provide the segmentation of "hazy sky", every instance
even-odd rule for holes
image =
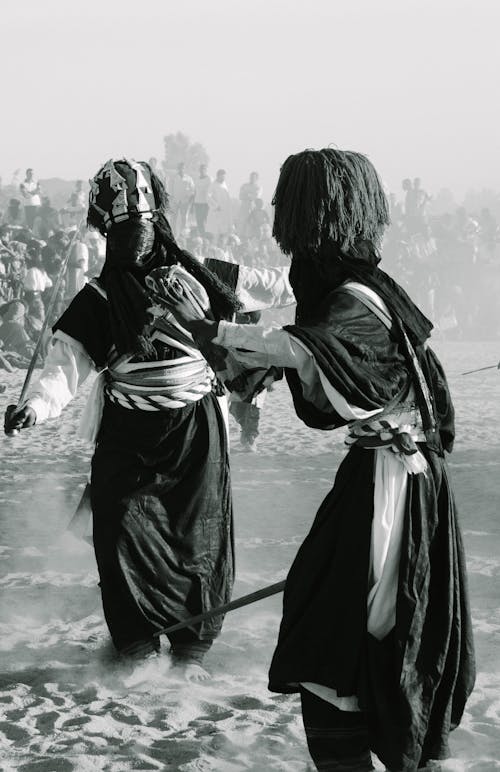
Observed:
[[[333,144],[368,154],[389,186],[399,189],[402,176],[420,176],[428,190],[449,186],[459,194],[469,187],[500,187],[499,48],[500,0],[177,0],[18,0],[17,4],[1,3],[3,107],[0,173],[7,183],[17,167],[33,166],[39,177],[87,178],[111,155],[129,155],[139,159],[163,156],[162,136],[180,130],[206,145],[212,173],[221,165],[228,170],[228,185],[235,193],[252,169],[259,171],[269,199],[282,161],[290,152]]]

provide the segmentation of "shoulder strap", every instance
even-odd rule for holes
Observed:
[[[389,311],[384,301],[379,297],[375,291],[359,282],[351,282],[347,281],[340,288],[355,297],[374,313],[381,322],[389,329],[394,325]],[[419,388],[422,397],[426,407],[428,429],[435,431],[435,422],[430,391],[428,385],[414,349],[402,324],[399,325],[403,336],[404,342]]]
[[[374,290],[358,282],[347,281],[341,285],[340,289],[355,297],[373,312],[388,329],[391,329],[393,322],[389,311],[385,303]]]

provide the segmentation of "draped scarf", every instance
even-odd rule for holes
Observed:
[[[303,254],[294,254],[290,271],[290,281],[297,300],[296,324],[314,321],[322,302],[334,290],[347,280],[356,280],[371,288],[384,300],[396,322],[403,327],[413,347],[423,345],[430,336],[433,326],[400,285],[379,267],[380,258],[373,243],[368,241],[359,241],[347,251],[343,251],[336,242],[328,242],[315,252]]]

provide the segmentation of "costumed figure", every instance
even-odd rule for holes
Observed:
[[[172,315],[159,307],[146,281],[156,269],[176,269],[195,280],[206,296],[213,319],[230,318],[241,305],[231,287],[238,285],[238,266],[230,266],[231,276],[224,281],[225,264],[215,265],[223,279],[177,245],[165,215],[168,201],[164,186],[146,163],[125,159],[108,161],[90,183],[88,223],[106,236],[106,259],[101,275],[83,287],[53,327],[53,340],[40,379],[31,387],[26,404],[8,408],[5,423],[6,432],[57,417],[94,369],[99,372],[82,418],[82,436],[95,443],[90,484],[83,497],[90,500],[93,518],[93,541],[99,574],[104,614],[114,644],[120,655],[141,658],[159,650],[159,630],[225,603],[230,599],[234,568],[232,506],[223,389],[209,364]],[[200,663],[222,626],[222,617],[217,616],[204,623],[169,635],[173,657],[194,679],[207,676]],[[294,302],[289,283],[286,302]],[[277,268],[278,285],[285,280]]]
[[[172,305],[172,310],[202,346],[210,341],[227,349],[243,363],[284,366],[297,414],[307,425],[324,431],[346,426],[349,450],[287,577],[279,638],[270,669],[270,690],[300,693],[308,747],[318,770],[372,770],[372,750],[392,772],[424,770],[448,755],[448,734],[459,724],[474,681],[474,657],[464,552],[444,454],[453,450],[454,412],[443,369],[427,342],[433,327],[400,286],[379,268],[378,246],[389,218],[386,199],[376,171],[366,157],[353,152],[325,149],[291,155],[283,165],[274,198],[275,210],[274,234],[283,251],[291,256],[290,280],[297,299],[296,324],[280,329],[194,319]]]

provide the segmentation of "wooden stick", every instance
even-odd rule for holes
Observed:
[[[248,594],[228,603],[170,626],[154,633],[155,637],[164,634],[168,634],[184,628],[207,620],[225,613],[250,604],[283,591],[285,585],[285,581],[284,581],[265,587],[253,593]]]
[[[461,375],[471,374],[474,373],[492,369],[498,369],[499,365],[491,365],[493,366],[488,366],[468,371],[461,373]]]
[[[43,341],[43,337],[50,321],[52,312],[56,302],[60,285],[68,264],[72,248],[83,221],[82,219],[76,229],[68,247],[66,256],[62,264],[56,281],[45,313],[45,317],[33,354],[31,358],[18,402],[18,406],[22,406],[22,404],[25,399],[37,360]]]

